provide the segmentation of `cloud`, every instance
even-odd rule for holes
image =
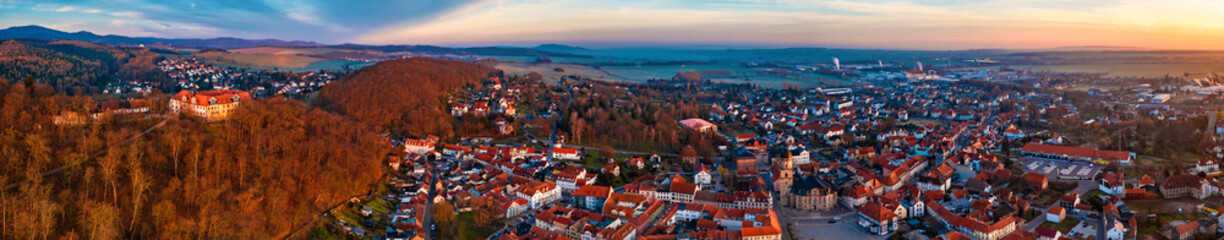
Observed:
[[[74,0],[44,0],[36,2],[19,2],[13,4],[14,9],[21,9],[26,12],[53,12],[58,14],[31,14],[31,18],[0,18],[0,24],[29,23],[35,24],[65,21],[93,21],[106,23],[114,19],[122,19],[145,26],[155,35],[166,36],[194,34],[182,27],[192,27],[218,30],[217,34],[238,37],[295,39],[339,43],[349,40],[356,35],[361,35],[394,24],[410,22],[423,22],[477,0],[365,0],[343,1],[319,0],[225,0],[192,2],[180,1],[136,0],[84,1]],[[159,22],[177,26],[160,29]]]
[[[72,29],[125,35],[272,38],[340,43],[347,42],[385,44],[476,44],[578,42],[732,43],[934,49],[956,49],[994,47],[1022,48],[1074,45],[1194,46],[1198,48],[1224,49],[1224,25],[1219,24],[1224,2],[1213,0],[1185,0],[1172,4],[1157,1],[1135,0],[1098,1],[1094,0],[671,0],[623,0],[611,1],[565,0],[233,0],[197,1],[118,0],[98,1],[62,0],[19,1],[0,0],[0,25],[72,25]],[[126,28],[114,27],[111,20],[124,20]]]
[[[142,18],[143,14],[139,12],[127,11],[123,12],[119,12],[111,13],[111,16],[126,18]]]
[[[1182,43],[1204,48],[1224,49],[1224,31],[1202,31],[1203,26],[1215,26],[1224,2],[1205,0],[1190,0],[1172,4],[1131,0],[1105,2],[1099,1],[1028,0],[1000,1],[941,0],[937,1],[900,0],[715,0],[695,1],[673,0],[644,1],[626,0],[613,3],[581,1],[490,1],[422,23],[400,24],[353,38],[355,42],[379,44],[397,43],[468,44],[579,42],[619,42],[701,43],[720,42],[927,49],[1008,48],[1048,47],[1089,44],[1135,45],[1148,47],[1173,46]],[[1185,40],[1196,35],[1221,42],[1204,45],[1202,40]]]

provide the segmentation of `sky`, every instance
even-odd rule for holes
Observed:
[[[592,47],[687,46],[820,47],[942,50],[994,48],[1025,49],[1077,46],[1109,46],[1159,49],[1224,50],[1224,1],[1212,0],[1153,1],[1149,0],[711,0],[413,0],[384,1],[360,0],[229,0],[207,1],[177,0],[0,0],[0,27],[39,25],[65,31],[89,31],[102,34],[183,38],[239,37],[313,41],[328,44],[348,43],[371,44],[427,44],[449,46],[484,46],[493,45],[532,46],[543,43],[558,43]]]

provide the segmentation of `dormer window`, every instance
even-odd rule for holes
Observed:
[[[232,102],[239,102],[240,98],[240,96],[238,95],[233,95],[232,98]]]
[[[210,105],[215,105],[217,103],[217,99],[214,97],[213,97],[208,100],[208,101]]]
[[[198,102],[196,98],[191,98],[190,100],[191,104],[198,104]]]

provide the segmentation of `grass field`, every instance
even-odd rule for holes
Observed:
[[[1058,223],[1050,222],[1044,222],[1039,226],[1042,226],[1053,229],[1058,230],[1061,232],[1068,232],[1081,221],[1074,218],[1069,217]]]
[[[205,53],[197,53],[193,55],[214,64],[225,67],[232,67],[259,70],[269,69],[274,70],[297,71],[338,70],[348,66],[352,69],[359,69],[372,63],[353,61],[324,59],[298,55],[286,54],[261,54],[255,53],[249,54],[229,52],[207,52]]]
[[[541,74],[547,82],[554,83],[559,80],[562,76],[576,75],[594,79],[613,81],[632,81],[634,80],[611,76],[608,72],[582,65],[553,63],[545,64],[536,64],[516,62],[503,62],[496,65],[495,68],[504,71],[508,74],[517,75],[525,75],[534,72]],[[555,71],[557,67],[563,68],[563,72]]]
[[[1016,69],[1028,69],[1040,71],[1062,72],[1073,73],[1106,73],[1106,76],[1113,77],[1163,77],[1167,75],[1177,77],[1182,76],[1186,73],[1190,73],[1191,77],[1209,75],[1211,72],[1224,73],[1224,64],[1218,63],[1150,63],[1146,64],[1140,63],[1108,63],[1104,64],[1077,64],[1055,65],[1016,65],[1008,67]],[[990,69],[998,69],[995,67],[990,67]]]
[[[495,67],[509,74],[524,75],[533,72],[541,74],[547,82],[555,82],[563,76],[575,75],[593,79],[612,81],[643,82],[652,79],[669,79],[680,71],[729,70],[741,75],[737,77],[715,77],[710,79],[717,82],[740,83],[751,83],[773,88],[781,88],[784,81],[803,87],[830,86],[842,86],[851,84],[849,80],[834,76],[830,76],[811,73],[804,73],[798,76],[785,77],[773,76],[756,76],[757,69],[726,65],[676,65],[654,66],[614,66],[598,68],[583,65],[559,63],[537,64],[518,62],[503,62],[496,65]],[[521,60],[534,59],[534,57],[510,57],[506,59],[498,58],[500,60]],[[555,71],[557,67],[563,68],[562,72]]]

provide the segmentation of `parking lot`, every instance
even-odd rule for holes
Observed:
[[[847,217],[836,224],[830,224],[825,221],[801,221],[796,223],[793,234],[796,239],[836,239],[840,240],[859,239],[883,239],[887,236],[881,236],[872,234],[858,225],[856,217]]]
[[[1043,174],[1050,178],[1067,179],[1090,179],[1100,171],[1101,167],[1096,165],[1084,162],[1076,162],[1070,161],[1028,157],[1025,157],[1023,161],[1025,171]]]

